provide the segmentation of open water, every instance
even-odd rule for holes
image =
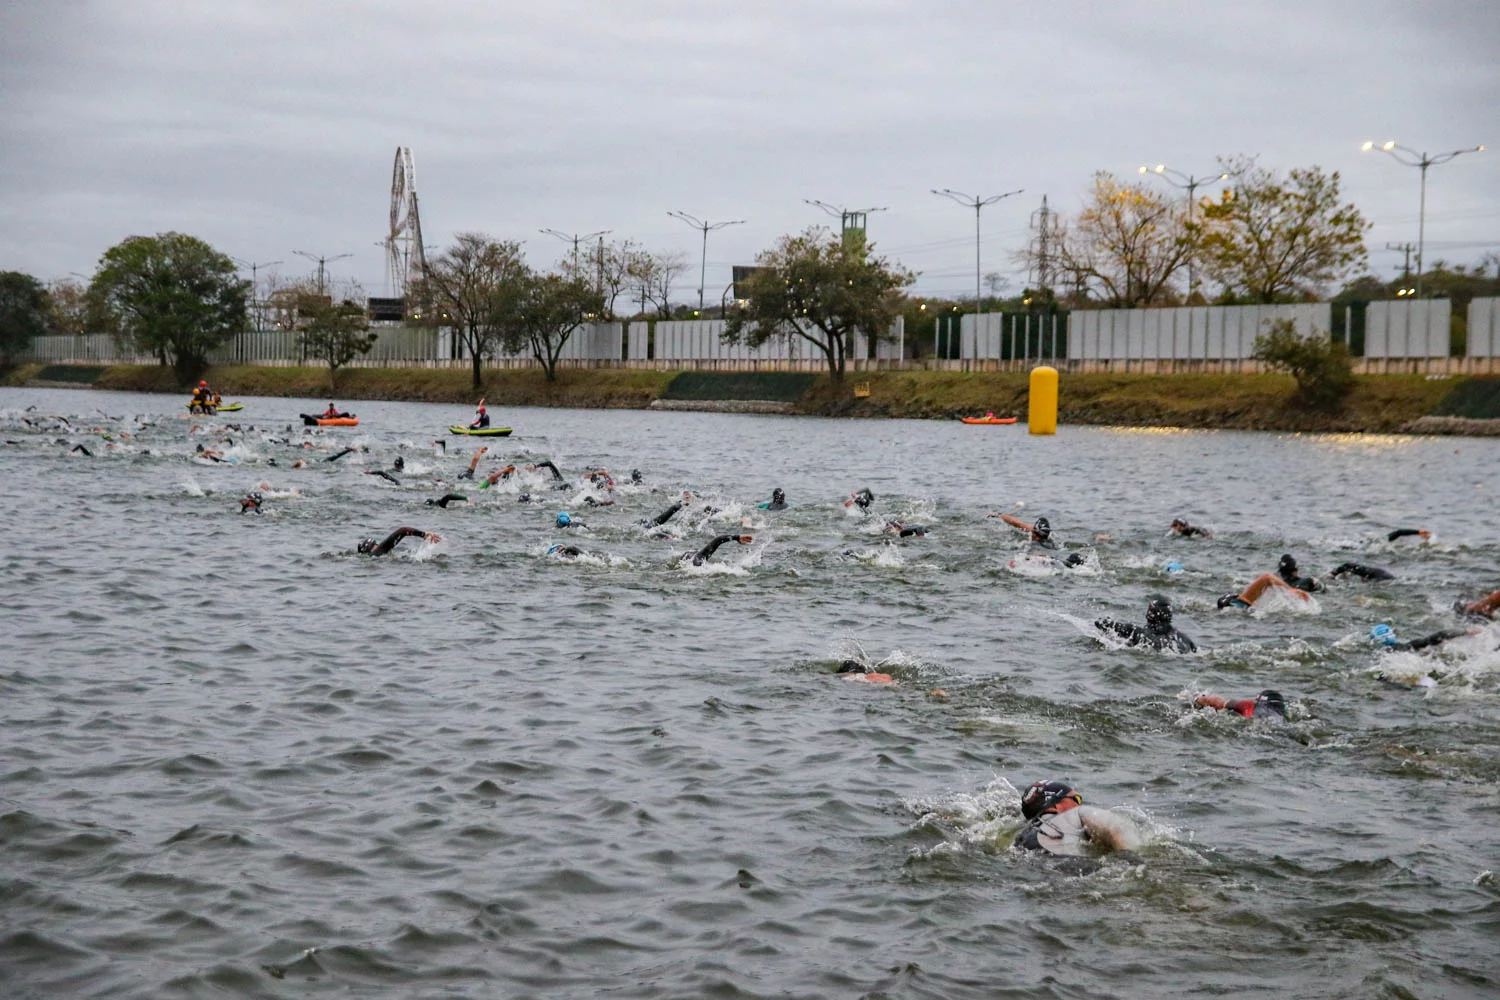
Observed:
[[[562,491],[530,472],[444,511],[423,503],[448,491],[478,442],[440,434],[468,410],[427,404],[357,404],[361,427],[304,432],[295,415],[323,402],[250,399],[243,413],[189,419],[171,396],[0,389],[0,996],[97,997],[1494,997],[1500,969],[1500,636],[1494,625],[1427,655],[1373,652],[1365,636],[1381,620],[1408,638],[1454,624],[1452,601],[1500,588],[1500,441],[1063,428],[1055,438],[1028,438],[1023,427],[622,411],[518,410],[496,414],[516,435],[490,443],[479,472],[552,458],[568,478]],[[1081,861],[1009,849],[1020,823],[1017,788],[1061,778],[1146,831],[1143,850]],[[1273,568],[1283,551],[1320,573],[1349,558],[1394,570],[1395,583],[1334,582],[1309,613],[1216,611],[1214,598]],[[1167,594],[1201,652],[1180,657],[1108,644],[1088,624],[1102,613],[1140,621],[1149,594]],[[1010,571],[1025,542],[987,512],[1049,516],[1057,537],[1089,558],[1081,572]],[[1248,698],[1265,687],[1289,698],[1285,724],[1193,709],[1196,692]],[[376,559],[353,550],[403,524],[441,533]],[[832,673],[842,658],[861,655],[897,676],[895,686],[854,683]],[[723,530],[754,534],[695,570],[673,561]],[[686,488],[699,496],[664,539],[640,527]],[[878,532],[886,517],[927,524],[929,536],[892,543]],[[1214,541],[1166,537],[1177,515],[1214,529]],[[1407,525],[1432,529],[1431,542],[1386,542],[1386,530]],[[870,519],[842,505],[862,485],[878,496]],[[615,492],[582,486],[588,465],[609,468]],[[776,485],[787,489],[790,511],[754,510]],[[571,564],[544,554],[561,539],[589,553]],[[238,498],[259,487],[265,513],[240,516]],[[400,486],[367,474],[403,456]],[[588,523],[567,533],[552,527],[559,509]]]

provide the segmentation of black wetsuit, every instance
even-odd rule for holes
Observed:
[[[465,495],[454,493],[449,493],[436,500],[429,499],[425,503],[430,506],[437,506],[446,509],[450,503],[457,502],[467,502],[469,498]]]
[[[1421,529],[1402,528],[1391,531],[1387,536],[1387,541],[1394,541],[1400,538],[1421,535]]]
[[[349,447],[325,459],[328,462],[334,462],[357,450],[357,448]]]
[[[424,537],[426,532],[410,527],[400,527],[394,531],[385,539],[369,547],[365,547],[365,543],[361,543],[361,550],[365,555],[380,556],[387,554],[402,540],[409,537]],[[366,542],[373,542],[372,538]]]
[[[898,535],[903,538],[916,536],[917,537],[925,537],[927,530],[925,526],[919,525],[904,525],[898,522],[887,522],[887,530]]]
[[[788,504],[783,501],[777,501],[773,500],[768,502],[758,505],[759,509],[771,511],[780,511],[788,509]]]
[[[365,474],[370,475],[378,476],[393,484],[401,485],[400,480],[390,473],[383,470],[366,470]]]
[[[1309,593],[1323,591],[1325,586],[1318,580],[1312,577],[1300,577],[1296,575],[1295,567],[1289,571],[1283,569],[1280,573],[1281,579],[1292,587]]]
[[[655,517],[647,519],[642,522],[648,528],[661,526],[674,517],[685,506],[681,501],[673,504],[661,513]]]
[[[1184,537],[1209,536],[1210,532],[1202,528],[1185,523],[1182,527],[1174,529],[1178,535]]]
[[[91,458],[93,454],[88,448],[81,444],[77,444],[72,448],[70,453],[80,453]]]
[[[1112,632],[1125,639],[1129,646],[1147,646],[1156,650],[1170,650],[1182,653],[1196,652],[1196,645],[1190,637],[1173,627],[1162,629],[1153,629],[1127,622],[1122,622],[1106,617],[1095,621],[1095,627],[1103,631]]]
[[[691,561],[693,565],[701,565],[708,561],[717,549],[727,542],[736,541],[740,536],[736,534],[725,534],[716,537],[709,542],[692,557]]]
[[[1347,574],[1359,577],[1365,580],[1374,580],[1381,581],[1395,579],[1394,575],[1388,571],[1377,567],[1371,567],[1352,562],[1345,562],[1333,570],[1330,574],[1334,579]]]
[[[554,480],[560,481],[565,478],[554,463],[549,460],[545,460],[535,464],[531,467],[536,470],[544,469],[549,469],[552,473]]]
[[[868,510],[875,498],[871,490],[867,488],[862,488],[851,495],[852,502],[862,510]]]
[[[1394,651],[1410,651],[1415,652],[1437,646],[1451,639],[1462,637],[1470,634],[1467,629],[1456,628],[1442,630],[1421,638],[1404,642],[1399,642],[1381,647],[1384,649]]]

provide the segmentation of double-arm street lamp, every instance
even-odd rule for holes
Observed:
[[[731,225],[744,224],[745,220],[734,220],[711,223],[697,218],[683,211],[674,210],[667,213],[671,216],[677,218],[702,232],[702,255],[700,263],[699,304],[699,310],[700,316],[704,306],[704,284],[706,272],[706,253],[707,235],[709,231],[721,229]]]
[[[1148,174],[1155,174],[1173,186],[1186,191],[1188,206],[1188,221],[1191,225],[1196,205],[1196,190],[1204,185],[1227,179],[1229,175],[1226,171],[1215,175],[1201,177],[1191,174],[1187,174],[1160,163],[1153,167],[1141,166],[1138,172],[1143,175]],[[1194,260],[1195,254],[1190,254],[1188,258],[1189,286],[1189,297],[1196,291],[1196,283]]]
[[[982,310],[981,279],[981,248],[980,215],[982,208],[1000,201],[1005,198],[1022,193],[1024,188],[985,198],[971,196],[949,189],[932,189],[933,194],[949,198],[959,204],[974,209],[976,218],[975,228],[976,240],[976,297],[975,310],[977,314]]]
[[[1372,141],[1367,141],[1360,147],[1364,153],[1377,149],[1386,153],[1401,164],[1419,168],[1421,177],[1420,186],[1419,233],[1415,295],[1420,298],[1424,265],[1423,253],[1425,238],[1425,194],[1427,169],[1431,166],[1446,163],[1463,154],[1484,151],[1485,145],[1455,150],[1430,156],[1425,151],[1421,153],[1390,140],[1378,146]]]

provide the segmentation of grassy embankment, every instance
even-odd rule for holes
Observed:
[[[715,373],[601,369],[563,369],[557,382],[548,383],[539,371],[489,371],[483,389],[474,391],[468,370],[359,368],[342,371],[331,395],[327,369],[238,366],[213,368],[204,375],[226,398],[241,395],[427,401],[471,404],[480,394],[493,406],[551,406],[597,408],[643,408],[658,398],[715,400],[770,399],[794,403],[804,413],[832,416],[948,419],[987,412],[1026,417],[1027,377],[1022,374],[935,372],[877,372],[848,377],[840,387],[823,375],[792,373]],[[1500,416],[1500,379],[1428,379],[1421,376],[1361,376],[1341,413],[1314,414],[1292,404],[1293,379],[1276,375],[1207,375],[1063,374],[1060,417],[1063,423],[1307,431],[1395,432],[1424,415],[1454,410],[1465,416]],[[28,365],[12,370],[1,382],[14,385],[33,380],[84,383],[111,390],[181,393],[171,369],[158,366],[77,367]],[[870,396],[858,399],[852,394],[855,383],[868,383]]]

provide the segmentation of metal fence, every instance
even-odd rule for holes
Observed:
[[[1447,358],[1450,352],[1451,303],[1448,299],[1406,300],[1368,302],[1365,315],[1363,356],[1367,358]]]
[[[754,348],[742,343],[727,344],[723,338],[725,320],[691,320],[685,321],[632,322],[629,327],[628,359],[634,361],[715,362],[809,362],[826,363],[824,352],[794,332],[775,336]],[[898,361],[904,353],[904,318],[898,317],[889,338],[876,340],[874,360]],[[869,358],[869,346],[863,334],[856,334],[848,356],[849,360]]]
[[[1029,314],[980,313],[964,315],[960,319],[958,359],[1018,361],[1045,360],[1052,361],[1069,357],[1068,346],[1069,314]]]
[[[1468,307],[1467,325],[1466,356],[1473,358],[1494,358],[1500,355],[1500,298],[1473,298]]]
[[[1304,338],[1330,337],[1331,307],[1327,302],[1302,304],[1199,307],[1152,309],[1074,311],[1070,316],[1066,357],[1083,361],[1179,360],[1184,361],[1236,361],[1251,358],[1257,338],[1267,333],[1272,322],[1287,319]]]

